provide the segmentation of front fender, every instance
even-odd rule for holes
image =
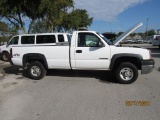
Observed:
[[[112,70],[115,62],[118,58],[132,58],[136,58],[140,60],[144,60],[143,59],[142,55],[138,54],[132,54],[128,53],[130,54],[126,53],[121,53],[123,54],[117,54],[113,55],[113,57],[111,59],[110,70]],[[126,60],[127,60],[128,59],[126,59]]]

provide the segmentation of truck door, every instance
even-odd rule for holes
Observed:
[[[78,32],[78,37],[77,44],[75,49],[75,53],[76,69],[105,69],[109,69],[110,59],[110,50],[109,46],[105,46],[105,45],[100,38],[100,37],[93,33],[81,32],[79,34]]]

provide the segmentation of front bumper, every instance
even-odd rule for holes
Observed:
[[[142,67],[141,68],[141,74],[147,74],[151,72],[152,72],[153,68],[154,68],[155,62],[152,58],[151,60],[142,60],[141,63]]]

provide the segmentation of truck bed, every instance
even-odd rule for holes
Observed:
[[[57,68],[70,69],[69,54],[69,46],[65,45],[67,46],[53,45],[43,45],[41,46],[33,46],[13,47],[13,52],[12,50],[13,55],[12,62],[16,65],[23,66],[23,58],[22,58],[24,54],[30,54],[28,53],[32,54],[37,53],[45,55],[46,60],[48,64],[48,69]]]

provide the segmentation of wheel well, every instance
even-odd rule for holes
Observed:
[[[46,67],[45,63],[43,59],[26,59],[26,64],[29,64],[36,61],[40,62],[47,70],[47,65]]]
[[[23,65],[24,67],[28,67],[28,63],[29,64],[32,62],[37,61],[41,63],[46,69],[48,69],[48,65],[45,57],[43,54],[33,53],[28,53],[30,54],[25,54],[23,57]]]
[[[118,67],[120,63],[121,64],[123,62],[129,62],[133,64],[137,67],[138,70],[141,70],[141,60],[139,58],[133,57],[120,57],[118,58],[114,61],[114,64],[112,69],[116,69],[117,65]]]
[[[2,51],[2,53],[6,53],[4,52],[10,53],[7,51]]]

